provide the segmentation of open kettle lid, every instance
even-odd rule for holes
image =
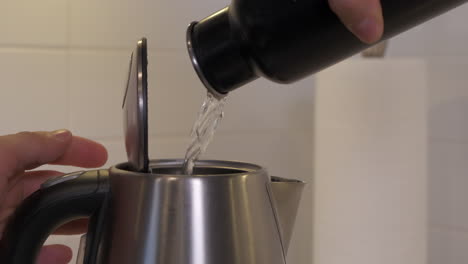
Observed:
[[[123,111],[123,118],[125,142],[125,146],[128,159],[131,170],[141,172],[149,172],[148,139],[148,119],[147,74],[147,66],[148,62],[147,55],[147,42],[145,37],[138,41],[137,46],[131,56],[128,77],[122,105]]]

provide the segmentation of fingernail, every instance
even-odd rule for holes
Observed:
[[[61,141],[66,141],[70,138],[71,134],[70,131],[69,131],[65,129],[60,129],[62,130],[57,130],[52,132],[53,137],[58,140]]]
[[[379,40],[380,38],[380,29],[378,24],[375,19],[368,17],[369,18],[365,18],[358,23],[356,25],[353,29],[354,33],[364,42],[368,43],[369,44],[373,43]]]

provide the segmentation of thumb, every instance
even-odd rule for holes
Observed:
[[[42,248],[39,254],[37,261],[38,264],[65,264],[70,262],[73,254],[70,248],[66,246],[62,245],[49,245],[51,246],[46,246]]]
[[[66,130],[58,130],[51,132],[22,132],[17,134],[4,136],[0,136],[0,175],[4,175],[8,178],[12,177],[18,172],[34,168],[41,165],[52,162],[58,159],[64,154],[72,140],[72,135],[70,131]]]
[[[384,29],[384,22],[380,0],[329,0],[330,7],[339,17],[345,26],[362,41],[369,44],[376,42],[382,37]]]

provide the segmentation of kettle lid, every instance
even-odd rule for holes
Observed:
[[[145,37],[138,41],[137,46],[131,56],[128,77],[122,105],[123,110],[125,146],[130,168],[132,170],[140,172],[149,172],[148,139],[148,119],[147,74],[147,66],[148,62],[147,55],[147,42]]]

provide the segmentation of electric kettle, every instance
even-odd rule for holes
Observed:
[[[147,51],[146,38],[138,42],[136,50],[132,53],[128,80],[123,103],[125,138],[128,162],[118,164],[106,170],[80,171],[49,180],[43,184],[39,190],[23,201],[10,220],[1,241],[0,256],[2,263],[15,264],[33,264],[44,241],[55,228],[74,219],[89,217],[89,225],[78,260],[80,264],[279,264],[285,264],[285,259],[304,182],[269,176],[265,169],[257,165],[242,162],[205,160],[196,163],[193,175],[183,175],[182,170],[183,160],[148,160],[147,110]]]

